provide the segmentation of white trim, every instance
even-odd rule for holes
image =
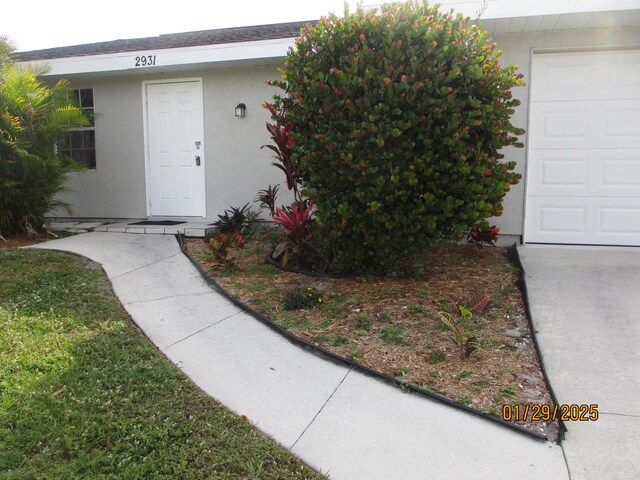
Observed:
[[[527,112],[526,135],[525,153],[524,180],[523,192],[522,213],[522,231],[521,244],[526,244],[527,232],[527,211],[528,195],[529,173],[530,168],[529,155],[530,148],[529,145],[531,118],[531,106],[533,77],[532,73],[533,69],[533,59],[536,48],[532,47],[530,50],[529,59],[529,78],[527,82],[528,91],[527,92]]]
[[[186,77],[182,78],[177,78],[157,80],[147,80],[141,82],[142,92],[143,130],[143,141],[145,176],[145,192],[146,214],[148,218],[152,218],[152,213],[150,201],[151,187],[149,182],[150,178],[150,160],[148,138],[149,138],[148,123],[147,85],[156,84],[161,84],[195,82],[199,82],[202,93],[202,121],[204,127],[204,82],[202,77]],[[207,193],[206,170],[206,143],[203,137],[202,142],[202,163],[203,173],[205,180],[204,185],[205,189],[204,194],[204,216],[192,218],[207,218]]]
[[[628,51],[640,50],[640,43],[632,43],[630,44],[620,44],[598,45],[577,46],[557,47],[531,47],[531,59],[534,55],[557,54],[586,53],[584,54],[603,52]]]
[[[295,38],[280,39],[175,48],[149,50],[97,55],[80,56],[47,60],[34,63],[43,63],[49,66],[48,76],[54,76],[91,73],[110,72],[145,73],[153,74],[169,67],[228,62],[266,59],[275,58],[284,58],[289,48],[294,45]],[[136,67],[136,57],[155,56],[155,66]],[[29,62],[20,62],[24,64]]]
[[[488,0],[484,11],[481,16],[481,20],[486,20],[508,18],[516,18],[547,15],[569,14],[591,12],[634,10],[638,9],[638,0],[567,0],[563,1],[555,0]],[[461,13],[472,18],[476,18],[483,5],[483,0],[443,0],[440,2],[442,12],[453,8],[455,13]]]

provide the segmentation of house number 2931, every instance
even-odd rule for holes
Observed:
[[[136,56],[135,59],[135,67],[139,67],[152,66],[156,65],[156,55],[148,55],[144,56]]]

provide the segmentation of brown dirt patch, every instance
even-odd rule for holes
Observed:
[[[15,236],[9,237],[5,237],[5,241],[0,237],[0,249],[16,249],[22,247],[36,244],[55,239],[56,237],[46,233],[38,233],[40,234]],[[68,236],[65,234],[56,234],[61,236]]]
[[[403,278],[365,277],[345,279],[321,279],[283,271],[264,263],[264,257],[269,250],[268,232],[253,237],[244,249],[237,267],[231,271],[224,271],[213,259],[207,244],[200,239],[185,239],[185,250],[225,290],[297,336],[362,365],[499,418],[504,404],[551,404],[552,400],[545,383],[529,329],[521,294],[516,285],[519,271],[508,261],[504,249],[471,245],[446,245],[433,250],[425,257],[423,279],[413,280]],[[283,297],[295,288],[314,288],[323,298],[315,307],[290,310],[283,309]],[[530,418],[516,423],[555,441],[557,437],[557,423],[533,422]],[[455,333],[446,322],[447,317],[453,326],[459,325],[459,344],[466,340],[476,348],[469,356],[465,355],[465,346],[456,344]],[[456,305],[474,309],[471,317],[463,320]]]

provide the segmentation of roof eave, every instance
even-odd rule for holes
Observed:
[[[262,62],[273,59],[283,59],[286,55],[289,48],[295,44],[295,37],[279,39],[187,47],[166,49],[146,50],[50,59],[39,61],[19,62],[23,64],[43,63],[48,66],[47,76],[56,77],[89,74],[119,74],[130,75],[168,71],[179,69],[216,66],[243,65]]]

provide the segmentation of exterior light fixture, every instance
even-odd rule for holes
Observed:
[[[235,116],[241,118],[245,116],[246,106],[244,103],[239,103],[235,108]]]

